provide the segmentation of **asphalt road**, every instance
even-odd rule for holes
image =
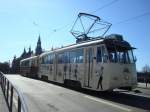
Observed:
[[[114,92],[108,93],[104,93],[85,90],[79,90],[77,91],[65,88],[60,86],[45,82],[37,80],[35,80],[27,78],[17,75],[6,75],[9,80],[17,87],[21,90],[22,93],[24,98],[29,112],[150,112],[150,99],[149,95],[146,96],[142,93],[138,93],[122,91],[117,90]],[[150,92],[149,90],[148,93]]]

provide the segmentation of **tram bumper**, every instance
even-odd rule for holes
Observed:
[[[110,76],[110,81],[109,85],[110,89],[114,89],[116,88],[129,90],[133,89],[137,87],[137,77],[136,70],[134,64],[121,64],[123,65],[119,64],[113,64],[109,67],[112,68],[110,72],[111,73]]]
[[[127,90],[131,91],[131,90],[136,88],[137,86],[137,84],[135,83],[131,83],[133,84],[129,84],[119,87],[119,89]]]

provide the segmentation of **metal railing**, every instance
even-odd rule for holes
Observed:
[[[2,90],[7,104],[9,111],[9,112],[13,112],[13,102],[15,105],[15,103],[18,105],[16,106],[15,107],[17,111],[18,112],[28,112],[27,106],[24,99],[22,94],[20,90],[16,86],[11,83],[5,75],[5,73],[4,75],[1,71],[0,74],[0,81]],[[16,103],[15,100],[14,93],[18,94],[17,95],[17,101]]]

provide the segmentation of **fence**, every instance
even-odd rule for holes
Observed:
[[[22,94],[19,89],[20,88],[18,88],[11,83],[6,76],[6,75],[1,72],[0,73],[0,81],[2,90],[7,104],[9,111],[9,112],[13,112],[13,106],[14,108],[13,104],[18,104],[16,105],[15,106],[15,107],[17,111],[18,112],[28,112],[27,106],[24,99]],[[15,93],[17,97],[17,102],[15,99]]]

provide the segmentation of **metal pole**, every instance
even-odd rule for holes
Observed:
[[[12,112],[12,108],[13,100],[13,86],[11,86],[11,93],[10,100],[10,104],[9,111]]]
[[[7,81],[7,90],[6,99],[8,104],[9,104],[8,100],[9,94],[9,81]]]
[[[21,112],[21,102],[19,96],[18,97],[18,112]]]
[[[6,78],[4,78],[4,96],[6,96],[5,92],[6,86]]]
[[[3,91],[3,76],[1,80],[1,86]]]

